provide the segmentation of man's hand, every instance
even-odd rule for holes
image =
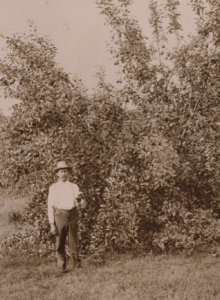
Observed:
[[[81,201],[77,201],[77,207],[78,209],[82,209],[86,207],[86,201],[82,199],[79,200]]]
[[[55,235],[57,231],[56,227],[54,223],[49,224],[51,225],[51,228],[50,233],[54,235]]]
[[[85,208],[86,206],[86,201],[82,199],[81,193],[82,194],[84,193],[80,192],[79,191],[78,197],[76,199],[76,207],[79,209]]]

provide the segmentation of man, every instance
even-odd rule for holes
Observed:
[[[78,260],[77,241],[78,219],[78,214],[77,209],[84,207],[85,204],[82,200],[81,202],[77,201],[77,197],[81,194],[77,185],[69,181],[69,170],[71,169],[63,160],[57,163],[57,167],[53,170],[58,177],[58,181],[52,185],[49,189],[48,202],[48,214],[49,220],[51,227],[51,233],[55,235],[56,233],[56,244],[57,258],[58,268],[65,271],[66,267],[65,244],[67,234],[68,235],[69,247],[70,254],[73,265],[74,270]]]

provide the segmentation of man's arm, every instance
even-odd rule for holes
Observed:
[[[53,234],[56,234],[56,227],[54,221],[54,203],[55,201],[54,188],[52,185],[49,189],[48,202],[48,215],[49,221],[51,228],[50,232]]]
[[[76,207],[79,208],[84,208],[86,206],[86,202],[81,198],[81,196],[83,193],[79,191],[79,189],[78,185],[74,184],[73,183],[74,193],[75,197],[76,197],[75,201],[76,203]]]

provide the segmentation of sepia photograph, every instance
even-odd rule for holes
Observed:
[[[0,0],[0,300],[205,300],[220,299],[220,55],[220,0]]]

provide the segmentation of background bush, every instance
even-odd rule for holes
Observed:
[[[171,51],[164,46],[165,36],[161,26],[162,14],[155,1],[151,1],[150,7],[151,15],[150,24],[153,28],[155,43],[149,47],[137,22],[129,13],[130,1],[96,1],[99,8],[106,17],[107,22],[113,29],[112,33],[115,43],[112,54],[123,75],[123,88],[116,88],[105,82],[105,75],[102,69],[98,72],[99,83],[93,95],[88,95],[85,88],[77,78],[72,78],[55,63],[56,47],[45,37],[39,37],[35,28],[30,23],[30,35],[22,36],[5,37],[8,51],[4,59],[0,60],[1,86],[7,96],[19,99],[21,103],[14,106],[11,118],[2,128],[1,132],[4,142],[4,168],[1,175],[1,185],[30,195],[30,201],[25,211],[24,220],[30,227],[21,237],[15,236],[2,242],[2,251],[6,253],[15,247],[23,248],[30,252],[38,252],[42,255],[53,252],[47,217],[47,196],[49,186],[55,179],[51,172],[57,161],[64,160],[73,167],[71,179],[78,184],[88,204],[86,209],[80,213],[79,241],[81,254],[96,253],[100,254],[107,251],[123,252],[140,249],[149,250],[172,251],[181,249],[192,250],[204,244],[216,244],[219,240],[219,139],[220,133],[219,124],[219,68],[220,64],[218,15],[220,8],[218,1],[206,1],[210,4],[201,15],[202,4],[192,0],[192,6],[198,13],[198,33],[187,43],[180,39],[181,26],[178,21],[178,2],[168,0],[165,7],[171,21],[168,27],[170,33],[175,34],[178,46]],[[135,109],[127,110],[127,102],[135,104]],[[159,53],[159,64],[154,58]]]

